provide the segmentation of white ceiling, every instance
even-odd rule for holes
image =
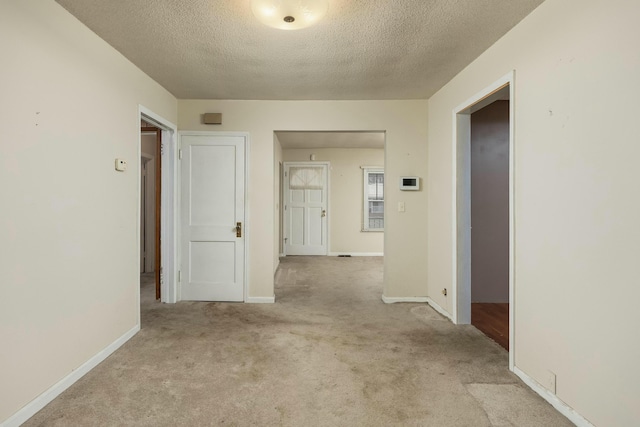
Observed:
[[[318,25],[303,30],[289,31],[276,30],[259,23],[252,14],[249,0],[55,0],[179,99],[274,99],[289,100],[312,99],[427,99],[542,2],[536,0],[329,0],[329,12]]]
[[[385,138],[385,132],[306,132],[284,131],[276,131],[276,135],[283,149],[306,149],[329,148],[384,148]]]

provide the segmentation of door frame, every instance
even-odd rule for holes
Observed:
[[[176,166],[177,150],[177,126],[152,110],[142,105],[138,105],[137,131],[138,135],[138,158],[142,158],[142,143],[140,127],[140,121],[143,120],[161,129],[162,146],[161,153],[157,153],[161,158],[160,178],[161,182],[161,220],[160,224],[161,248],[161,302],[168,303],[178,302],[176,261],[177,257],[177,232],[176,215],[178,206],[176,198],[177,172]],[[137,210],[138,218],[137,233],[139,246],[141,230],[139,222],[141,197],[142,196],[140,175],[138,171],[138,205]],[[138,308],[140,305],[140,292],[137,292]],[[140,311],[138,311],[138,323],[140,320]],[[141,248],[138,246],[138,257]],[[138,280],[138,290],[140,285]]]
[[[182,136],[199,136],[242,137],[244,140],[244,178],[245,182],[244,193],[244,216],[243,220],[244,246],[244,262],[243,299],[245,303],[250,302],[248,293],[250,254],[249,248],[251,231],[249,210],[250,206],[249,200],[250,172],[250,134],[246,132],[206,131],[178,131],[178,145],[177,154],[179,159],[182,146]],[[177,265],[181,265],[182,259],[182,254],[180,249],[181,231],[179,226],[180,222],[180,208],[182,199],[179,182],[179,178],[176,181],[177,188],[176,213],[176,226],[177,230],[176,251],[176,255]],[[181,177],[181,162],[177,161],[176,177]],[[180,285],[178,282],[178,301],[181,300],[180,289]]]
[[[515,96],[515,71],[511,71],[453,109],[453,132],[452,159],[453,165],[452,184],[452,257],[453,261],[452,278],[452,318],[455,324],[469,324],[471,320],[471,153],[470,147],[471,129],[471,114],[501,98],[503,91],[508,90],[510,103],[509,108],[509,369],[513,372],[515,359],[515,263]]]
[[[329,161],[287,161],[283,163],[283,174],[287,172],[287,167],[294,165],[308,166],[313,165],[322,165],[326,167],[326,210],[327,214],[326,219],[326,227],[325,234],[326,250],[324,256],[328,256],[330,252],[330,223],[331,219],[330,202],[330,174],[331,166]],[[283,256],[287,257],[286,244],[283,239],[288,238],[290,224],[289,221],[289,209],[281,209],[281,215],[284,223],[282,237]],[[284,204],[286,207],[289,199],[289,191],[288,178],[285,174],[283,177],[281,192],[284,196]]]

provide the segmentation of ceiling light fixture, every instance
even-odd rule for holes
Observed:
[[[328,0],[251,0],[252,11],[256,18],[266,25],[274,28],[286,30],[293,30],[305,28],[315,24],[325,15],[328,9]]]

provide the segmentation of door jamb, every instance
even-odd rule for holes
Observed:
[[[176,236],[177,231],[176,216],[177,202],[176,198],[177,172],[176,168],[177,148],[177,126],[168,120],[142,105],[138,105],[138,119],[137,123],[138,133],[138,157],[142,156],[141,143],[140,120],[143,120],[161,129],[162,135],[162,144],[160,156],[161,166],[160,176],[161,182],[161,239],[162,243],[161,250],[161,264],[162,268],[161,279],[161,302],[168,303],[175,303],[180,299],[177,290],[177,273],[175,261],[177,259]],[[138,218],[140,214],[141,183],[138,177]],[[137,225],[138,245],[140,238],[140,224]],[[138,307],[140,306],[139,293],[138,291]],[[138,312],[138,322],[140,319],[140,312]]]
[[[327,214],[326,221],[326,252],[323,256],[328,256],[330,251],[330,224],[331,220],[330,199],[330,172],[331,168],[330,161],[288,161],[283,163],[283,173],[287,170],[287,166],[296,165],[324,165],[326,168],[326,207]],[[283,217],[284,228],[283,233],[283,239],[288,237],[287,234],[289,225],[288,216],[290,211],[281,208],[281,214]],[[286,205],[288,198],[288,194],[285,194],[285,182],[288,182],[286,175],[282,182],[281,194],[284,194],[284,204]],[[286,244],[283,243],[283,256],[287,257],[286,248]],[[287,191],[288,189],[288,185],[286,185]]]
[[[458,106],[453,111],[453,129],[452,160],[453,164],[452,185],[453,192],[452,203],[452,255],[453,259],[452,282],[452,318],[455,324],[468,324],[471,320],[471,239],[470,226],[471,222],[470,205],[470,114],[499,99],[498,92],[508,87],[510,100],[509,107],[509,369],[513,371],[515,364],[515,240],[515,77],[515,71],[511,71]]]

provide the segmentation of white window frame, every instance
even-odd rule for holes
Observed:
[[[369,210],[368,187],[369,174],[377,174],[382,173],[384,176],[384,168],[380,167],[362,167],[363,171],[363,219],[362,232],[383,232],[385,228],[369,228]],[[384,196],[382,200],[384,207]],[[383,218],[384,220],[384,213]]]

